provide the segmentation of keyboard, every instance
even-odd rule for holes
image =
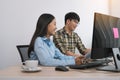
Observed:
[[[95,67],[102,66],[109,63],[110,62],[112,61],[110,60],[94,60],[89,63],[78,65],[69,65],[68,67],[72,69],[84,69],[91,68]]]

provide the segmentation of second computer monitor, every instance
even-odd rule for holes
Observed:
[[[109,15],[107,15],[99,13],[95,13],[94,20],[93,35],[92,45],[91,58],[94,59],[98,59],[105,58],[111,56],[112,56],[114,61],[114,65],[108,65],[97,69],[100,69],[98,70],[113,71],[120,72],[120,18],[111,16]]]
[[[114,17],[112,16],[99,13],[95,13],[94,18],[94,22],[93,33],[92,48],[91,58],[94,59],[106,58],[107,57],[112,56],[112,48],[120,48],[120,18]]]

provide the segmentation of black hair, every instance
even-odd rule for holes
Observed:
[[[78,20],[79,23],[80,19],[80,18],[78,14],[74,12],[70,12],[66,14],[65,17],[65,23],[66,25],[66,21],[69,19],[72,20],[73,19]]]
[[[51,21],[52,23],[52,21],[55,17],[53,15],[47,13],[43,14],[39,17],[37,22],[36,29],[33,36],[29,46],[28,53],[29,58],[30,56],[31,51],[34,51],[34,43],[36,38],[40,36],[41,37],[45,36],[47,33],[48,25]]]

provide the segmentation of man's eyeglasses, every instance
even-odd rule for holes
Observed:
[[[78,26],[79,24],[78,20],[73,19],[74,23],[75,22]]]

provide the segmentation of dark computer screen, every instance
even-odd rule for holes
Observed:
[[[120,18],[115,17],[108,15],[97,13],[95,13],[94,18],[94,22],[93,33],[92,48],[91,58],[94,59],[106,58],[107,57],[112,56],[112,48],[119,48],[120,46]]]
[[[109,56],[113,57],[115,64],[115,65],[111,67],[109,66],[101,68],[101,70],[115,71],[119,71],[120,73],[120,18],[111,16],[109,15],[99,13],[95,13],[94,15],[94,19],[93,34],[92,43],[91,58],[94,59],[99,59],[109,57],[111,57]]]

